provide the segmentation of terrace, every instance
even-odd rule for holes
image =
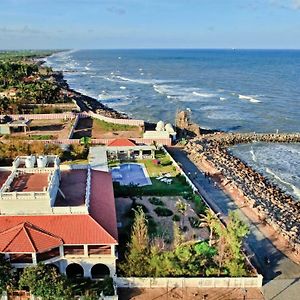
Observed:
[[[60,169],[58,156],[43,156],[36,159],[35,155],[26,157],[17,157],[11,167],[4,168],[0,173],[0,208],[1,214],[57,214],[80,213],[88,213],[88,209],[90,197],[91,171],[87,166],[83,166],[84,168],[74,170],[69,166],[63,166],[63,170]]]

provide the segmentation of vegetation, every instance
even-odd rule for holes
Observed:
[[[33,143],[29,143],[25,141],[13,140],[8,141],[10,142],[0,143],[0,165],[7,165],[11,164],[15,157],[19,156],[35,154],[36,155],[58,155],[62,161],[71,160],[86,160],[88,154],[88,150],[84,146],[75,144],[70,146],[68,151],[63,151],[59,145],[55,144],[46,144],[37,140]]]
[[[114,191],[116,197],[124,197],[147,196],[185,196],[193,192],[190,187],[185,181],[185,178],[179,174],[177,177],[172,177],[172,184],[167,184],[156,179],[152,177],[150,178],[153,185],[149,185],[140,187],[132,184],[127,186],[121,186],[118,182],[114,182]]]
[[[215,217],[215,221],[210,223],[211,229],[214,235],[213,243],[202,242],[198,243],[183,243],[181,231],[174,222],[174,232],[173,247],[169,248],[164,247],[164,243],[161,242],[159,237],[150,238],[148,230],[148,219],[142,209],[135,210],[135,219],[132,228],[130,240],[124,260],[120,264],[120,270],[125,276],[150,277],[183,276],[244,276],[249,273],[245,264],[245,259],[241,249],[243,239],[248,232],[247,227],[240,221],[235,213],[231,212],[229,215],[228,227],[224,227],[220,221]]]
[[[97,119],[93,119],[93,128],[97,131],[109,132],[126,131],[132,131],[139,130],[139,128],[138,126],[126,125],[110,123],[106,122],[102,120]]]
[[[1,257],[0,266],[0,294],[4,291],[18,289],[25,289],[30,291],[35,296],[45,300],[64,299],[73,299],[77,296],[82,296],[86,299],[98,300],[101,295],[108,296],[114,295],[114,287],[112,278],[106,277],[100,281],[95,281],[88,278],[74,279],[69,279],[57,272],[56,268],[40,263],[37,265],[25,268],[18,279],[10,263],[2,258]]]
[[[25,268],[21,276],[19,281],[19,285],[20,289],[29,288],[30,292],[34,295],[43,299],[51,300],[60,299],[70,299],[72,294],[71,288],[69,287],[67,279],[63,275],[59,274],[55,268],[39,263],[38,265]]]
[[[53,75],[51,68],[38,66],[40,65],[32,60],[33,58],[51,54],[48,52],[36,52],[26,51],[24,52],[0,52],[0,114],[12,114],[36,112],[37,113],[43,113],[55,110],[55,108],[46,108],[42,107],[34,108],[34,104],[49,104],[70,102],[69,98],[63,94],[52,75]]]
[[[71,281],[70,285],[72,290],[72,294],[75,295],[81,296],[85,297],[82,299],[98,300],[102,292],[104,296],[110,296],[114,295],[114,292],[113,279],[109,277],[105,277],[103,280],[99,281],[92,280],[88,278],[75,279]]]
[[[10,289],[14,283],[14,276],[12,267],[9,261],[8,261],[3,257],[5,256],[1,256],[0,259],[0,295],[5,291],[8,289]]]
[[[156,197],[152,197],[147,200],[151,203],[151,204],[159,206],[163,206],[165,205],[163,201]]]
[[[159,206],[154,209],[155,213],[159,216],[164,217],[172,216],[173,214],[173,212],[167,208],[165,207]]]

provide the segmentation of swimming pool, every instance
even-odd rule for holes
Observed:
[[[152,183],[150,179],[147,171],[144,165],[145,164],[129,163],[124,163],[117,167],[113,167],[111,170],[113,181],[118,182],[122,185],[127,185],[134,184],[140,186],[151,185]]]

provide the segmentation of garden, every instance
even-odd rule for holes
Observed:
[[[161,150],[157,150],[155,154],[155,159],[131,160],[129,161],[144,164],[146,168],[150,178],[152,185],[142,186],[140,187],[136,185],[130,184],[132,185],[123,186],[116,182],[114,182],[114,191],[116,197],[153,196],[185,196],[191,193],[192,191],[191,187],[187,183],[185,177],[180,173],[166,154]],[[120,164],[120,161],[108,161],[110,167]]]
[[[172,240],[166,242],[164,238],[159,231],[153,231],[153,218],[148,215],[147,208],[137,205],[135,209],[130,212],[133,214],[133,223],[127,227],[132,232],[125,244],[122,243],[124,254],[119,257],[118,271],[120,275],[124,276],[143,277],[188,277],[223,276],[237,277],[254,275],[253,271],[246,261],[242,249],[243,240],[248,233],[248,229],[246,225],[242,223],[234,212],[230,212],[227,227],[223,226],[219,219],[211,212],[208,209],[202,217],[200,225],[206,227],[208,231],[207,238],[201,241],[192,240],[186,241],[182,228],[176,224],[176,220],[173,224],[173,235]]]

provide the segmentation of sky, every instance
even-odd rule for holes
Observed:
[[[0,49],[81,49],[148,48],[213,48],[300,49],[300,0],[0,0]]]

